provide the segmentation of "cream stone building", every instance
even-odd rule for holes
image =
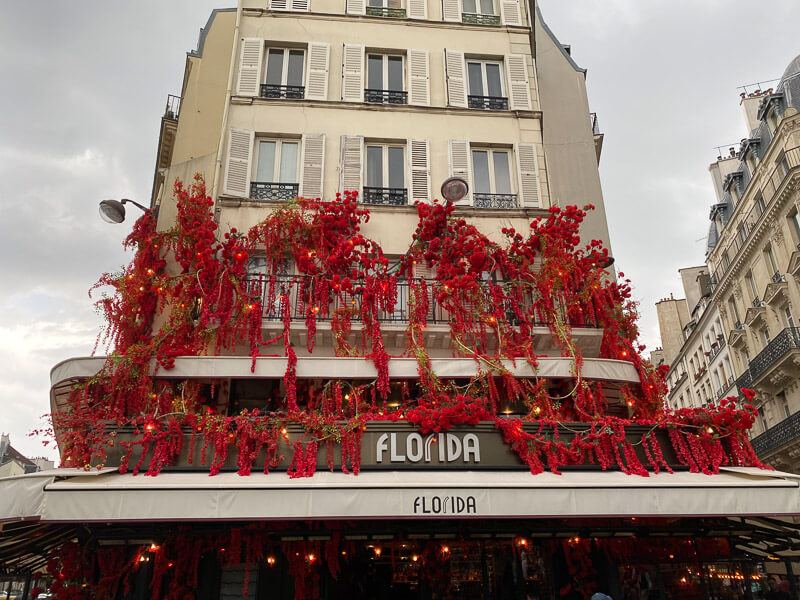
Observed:
[[[707,261],[712,273],[713,301],[717,306],[728,338],[738,388],[754,388],[757,393],[756,402],[761,412],[754,433],[754,446],[765,460],[776,467],[797,472],[800,467],[800,333],[797,328],[800,303],[800,221],[798,214],[800,199],[800,61],[799,57],[792,61],[774,90],[742,95],[741,104],[749,133],[738,149],[733,149],[730,157],[722,158],[710,167],[719,202],[712,207]]]

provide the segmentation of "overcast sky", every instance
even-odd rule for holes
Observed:
[[[97,217],[99,199],[127,197],[146,203],[150,194],[160,118],[168,93],[180,93],[186,51],[192,50],[212,8],[234,4],[210,0],[98,0],[35,2],[0,0],[4,16],[0,23],[0,77],[4,92],[0,97],[0,193],[3,217],[0,223],[0,370],[3,380],[0,414],[0,432],[10,432],[14,446],[28,455],[52,454],[27,435],[49,409],[49,370],[63,358],[90,355],[100,324],[86,292],[102,272],[117,269],[128,260],[119,246],[131,223],[111,227]],[[787,63],[800,52],[800,1],[786,0],[540,0],[545,19],[587,73],[590,102],[606,135],[601,170],[613,250],[618,265],[633,281],[642,312],[642,339],[651,348],[659,343],[654,301],[681,291],[677,268],[703,264],[708,211],[714,197],[706,167],[716,157],[714,147],[739,141],[746,133],[738,105],[738,86],[780,77]]]

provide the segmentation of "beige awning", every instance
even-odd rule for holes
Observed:
[[[712,476],[688,473],[629,476],[619,472],[572,471],[559,475],[544,473],[535,476],[525,471],[370,471],[356,476],[321,471],[310,478],[289,478],[285,473],[257,474],[245,477],[229,472],[212,477],[203,472],[165,472],[155,477],[124,475],[109,469],[98,471],[59,470],[0,480],[0,521],[31,519],[57,523],[93,522],[220,521],[303,519],[492,518],[514,517],[521,518],[636,517],[783,516],[800,515],[800,482],[795,475],[763,470],[732,468]]]

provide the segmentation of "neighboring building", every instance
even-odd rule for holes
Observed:
[[[712,272],[713,302],[718,308],[728,339],[738,388],[753,388],[757,391],[756,402],[761,412],[755,431],[754,445],[762,458],[777,468],[797,472],[800,468],[800,333],[797,327],[800,304],[800,241],[800,113],[800,60],[800,56],[791,62],[775,88],[742,95],[741,104],[749,133],[738,148],[732,148],[730,156],[718,160],[710,168],[718,200],[711,210],[707,262]]]
[[[706,266],[680,269],[686,299],[665,298],[656,304],[662,343],[664,364],[670,366],[666,376],[669,392],[666,403],[674,409],[708,406],[735,392],[733,388],[734,376],[718,311],[711,303],[710,278]]]
[[[53,462],[43,458],[35,458],[31,459],[24,456],[11,445],[9,434],[2,434],[0,437],[0,478],[7,477],[51,469],[55,466]]]

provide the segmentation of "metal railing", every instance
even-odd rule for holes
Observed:
[[[468,95],[468,107],[471,108],[489,110],[508,110],[508,99],[504,97],[484,96],[472,95]]]
[[[467,24],[488,25],[496,26],[501,24],[501,18],[497,15],[486,15],[474,13],[462,13],[462,22]]]
[[[406,18],[406,10],[402,8],[375,7],[369,6],[366,9],[366,16],[373,16],[389,18]]]
[[[288,99],[304,99],[304,86],[281,85],[269,84],[261,84],[260,89],[260,98],[277,99],[281,98]]]
[[[749,364],[749,370],[752,377],[755,380],[777,362],[793,349],[800,349],[800,329],[793,327],[782,330],[775,337]]]
[[[169,120],[177,121],[179,117],[181,102],[181,97],[179,96],[169,94],[168,97],[163,118]]]
[[[753,447],[757,454],[761,456],[791,441],[800,437],[800,412],[796,412],[774,426],[754,438],[751,442]]]
[[[478,193],[473,194],[475,208],[504,209],[506,210],[518,208],[518,200],[516,194],[500,194]]]
[[[765,305],[763,301],[764,300],[762,300],[756,296],[753,300],[752,304],[754,308],[763,308]]]
[[[773,274],[772,278],[772,282],[777,284],[778,283],[785,283],[786,279],[784,275],[779,272],[777,272]]]
[[[722,351],[726,344],[724,337],[721,337],[712,345],[709,351],[709,363]]]
[[[736,382],[737,392],[741,393],[742,388],[752,389],[752,376],[748,368],[740,377],[736,379],[735,384]]]
[[[738,231],[731,241],[719,255],[723,256],[726,252],[731,259],[727,265],[724,261],[720,261],[718,269],[715,274],[721,282],[731,265],[735,263],[739,253],[750,239],[753,232],[765,211],[762,205],[758,201],[754,201],[753,205],[744,218],[736,221],[736,225],[741,225],[744,237]],[[772,203],[775,193],[794,167],[800,166],[800,146],[785,151],[784,161],[777,165],[768,178],[763,178],[765,182],[761,189],[756,191]],[[725,229],[729,228],[733,220],[726,225]]]
[[[280,201],[292,200],[298,196],[299,188],[299,184],[293,183],[261,182],[251,182],[250,198],[264,200],[282,200]]]
[[[406,188],[397,188],[367,187],[363,187],[362,202],[366,204],[379,205],[392,205],[399,206],[408,204],[408,196]]]
[[[374,89],[364,89],[365,101],[369,103],[375,103],[401,105],[407,104],[407,92],[405,91]]]
[[[330,321],[337,310],[349,309],[360,315],[363,294],[359,291],[338,295],[331,292],[328,306],[315,306],[316,287],[323,284],[328,291],[333,289],[332,282],[305,275],[276,275],[272,277],[265,274],[251,274],[247,280],[247,290],[253,299],[260,298],[262,302],[264,320],[279,321],[283,319],[284,303],[289,303],[288,310],[292,320],[304,321],[312,312],[320,322]],[[381,322],[398,323],[408,322],[412,285],[419,286],[422,279],[398,279],[396,301],[392,309],[380,311],[376,319]],[[428,323],[450,323],[450,313],[437,301],[443,284],[433,279],[426,279],[429,309],[426,318]],[[592,315],[585,314],[579,318],[569,318],[563,310],[559,309],[561,319],[574,328],[597,328],[598,324]],[[508,321],[513,325],[519,324],[516,312],[509,306],[505,311]],[[484,294],[487,306],[494,305],[488,286],[484,285]],[[530,324],[534,326],[547,326],[545,322],[531,319]],[[525,312],[530,311],[531,305],[529,301],[520,308]],[[363,289],[363,282],[354,282],[354,290]]]

